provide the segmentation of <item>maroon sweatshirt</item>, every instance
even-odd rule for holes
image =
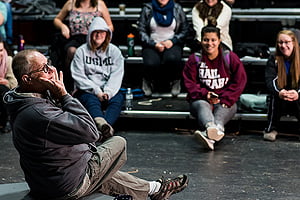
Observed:
[[[226,66],[225,58],[222,53],[219,53],[218,57],[213,60],[209,60],[207,56],[203,52],[199,62],[195,57],[195,53],[191,55],[185,65],[183,72],[184,83],[188,93],[187,97],[188,101],[201,100],[207,100],[207,92],[212,91],[219,95],[220,103],[225,104],[230,107],[236,102],[242,93],[245,87],[247,80],[247,76],[243,64],[238,57],[234,52],[230,52],[228,64]]]

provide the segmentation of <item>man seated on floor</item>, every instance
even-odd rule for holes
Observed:
[[[126,161],[126,140],[120,136],[104,135],[98,132],[94,121],[79,101],[68,94],[64,85],[62,72],[58,74],[55,68],[47,63],[47,59],[44,55],[34,50],[25,50],[20,52],[14,57],[12,67],[19,84],[17,88],[6,93],[4,97],[10,115],[13,134],[13,142],[20,155],[20,163],[25,175],[25,179],[30,187],[30,194],[33,198],[46,200],[51,199],[69,200],[78,199],[96,192],[114,196],[129,195],[135,200],[145,200],[149,195],[152,200],[159,200],[168,199],[171,195],[184,189],[188,183],[187,175],[181,175],[174,179],[163,179],[150,182],[120,171],[119,170]],[[96,141],[101,143],[98,147],[94,146]]]

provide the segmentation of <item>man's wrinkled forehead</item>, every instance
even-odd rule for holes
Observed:
[[[31,52],[27,57],[28,61],[31,63],[38,63],[39,61],[46,60],[46,57],[42,54],[38,52]]]

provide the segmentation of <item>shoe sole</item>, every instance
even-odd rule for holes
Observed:
[[[224,134],[218,134],[218,129],[214,127],[208,127],[207,130],[207,134],[208,138],[216,141],[220,141],[224,136],[226,134],[222,133]]]
[[[204,136],[200,133],[199,132],[195,132],[194,134],[196,138],[205,148],[210,150],[214,150],[214,145],[209,143],[209,142],[205,136]]]

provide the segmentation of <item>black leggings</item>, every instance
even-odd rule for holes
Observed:
[[[283,100],[276,96],[271,95],[270,99],[268,113],[268,125],[265,131],[267,132],[271,132],[273,130],[277,130],[281,116],[287,115],[288,114],[294,116],[300,121],[300,103],[299,99],[296,101],[291,101],[293,102]]]
[[[152,48],[144,48],[142,54],[143,55],[144,69],[143,77],[147,80],[149,81],[158,80],[163,80],[167,79],[169,81],[177,80],[181,79],[182,70],[183,68],[183,64],[181,60],[182,56],[182,47],[179,45],[174,45],[171,49],[167,49],[163,52],[158,52],[156,49]]]

